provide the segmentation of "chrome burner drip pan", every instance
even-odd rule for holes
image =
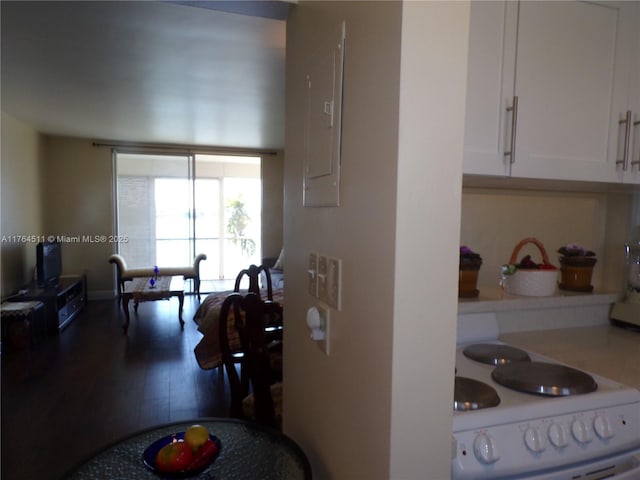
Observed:
[[[544,362],[518,362],[497,366],[490,375],[497,383],[521,392],[551,396],[565,396],[589,393],[594,391],[599,387],[592,376],[579,370],[564,365]]]
[[[500,399],[495,389],[487,384],[480,381],[465,377],[461,377],[455,376],[454,399],[454,411],[464,411],[494,407],[500,404]]]
[[[481,343],[470,345],[464,348],[463,353],[466,357],[479,362],[492,365],[501,365],[508,364],[513,362],[530,361],[530,357],[527,352],[518,348],[512,346],[501,344]]]

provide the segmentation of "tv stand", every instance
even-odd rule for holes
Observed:
[[[61,276],[57,285],[53,287],[41,287],[34,283],[26,287],[27,292],[20,296],[13,298],[17,301],[37,300],[43,302],[45,306],[45,317],[46,329],[48,333],[58,333],[72,321],[79,313],[85,305],[87,301],[86,286],[86,275],[68,275],[66,276]]]

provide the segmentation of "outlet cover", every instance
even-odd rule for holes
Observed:
[[[316,307],[318,310],[325,334],[325,339],[317,342],[319,348],[328,356],[330,353],[330,324],[329,309],[318,305]]]

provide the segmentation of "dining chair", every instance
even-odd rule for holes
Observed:
[[[266,279],[267,293],[267,300],[273,301],[273,292],[271,276],[269,270],[269,268],[263,265],[257,266],[253,264],[246,269],[241,270],[237,276],[235,281],[234,292],[240,292],[240,288],[241,282],[245,275],[249,278],[249,285],[248,292],[252,292],[261,297],[260,282],[260,275],[263,274]]]
[[[240,271],[236,277],[234,288],[234,293],[240,293],[242,280],[247,275],[249,282],[248,292],[253,292],[261,298],[260,282],[259,281],[261,272],[265,275],[267,288],[267,300],[273,301],[273,295],[271,279],[269,269],[262,265],[258,266],[252,264],[247,268]],[[240,351],[232,352],[230,360],[239,365],[240,364],[244,354]],[[220,311],[220,319],[229,318]],[[221,339],[221,345],[223,342],[222,337]],[[224,363],[221,366],[222,369]]]
[[[230,409],[230,416],[237,418],[246,418],[276,428],[281,428],[282,382],[281,358],[282,352],[282,308],[278,302],[264,301],[254,292],[249,292],[246,296],[236,293],[230,294],[223,303],[221,310],[223,317],[233,314],[234,322],[233,326],[241,347],[242,354],[239,373],[234,355],[233,341],[228,322],[220,322],[220,335],[222,359],[229,380],[231,396]]]

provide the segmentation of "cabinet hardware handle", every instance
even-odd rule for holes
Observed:
[[[631,119],[632,113],[629,109],[625,114],[625,118],[623,120],[619,120],[618,125],[625,125],[625,129],[623,149],[623,158],[620,160],[616,160],[616,165],[622,164],[623,171],[626,171],[628,166],[629,140],[630,135],[631,131]]]
[[[510,150],[505,152],[504,151],[504,156],[510,156],[510,164],[513,164],[515,160],[515,154],[516,136],[517,126],[518,104],[518,96],[513,96],[513,102],[511,107],[507,107],[506,112],[512,112],[511,125],[511,131]]]
[[[633,165],[638,165],[640,171],[640,141],[637,143],[639,144],[638,153],[638,159],[634,161],[631,161],[630,164],[632,167],[633,169]],[[638,126],[640,125],[640,120],[636,120],[638,121],[633,122],[634,129]],[[631,155],[633,155],[633,152],[631,152]]]

